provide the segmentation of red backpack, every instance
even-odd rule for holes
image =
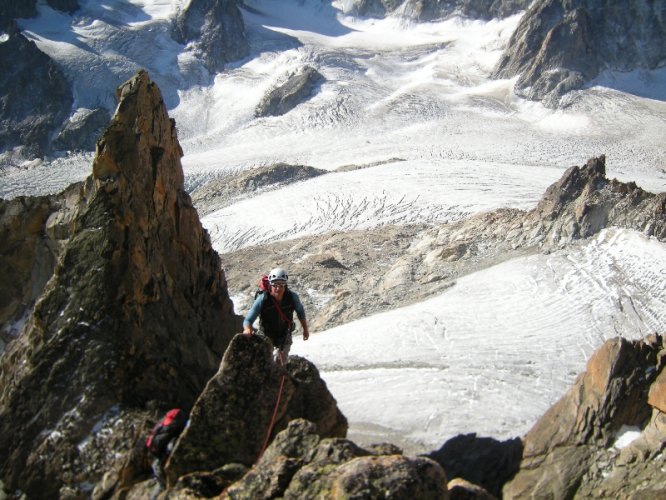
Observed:
[[[155,425],[146,441],[146,446],[153,455],[160,458],[166,454],[167,448],[170,441],[178,436],[185,429],[188,419],[187,414],[182,410],[177,408],[168,411],[159,423]]]

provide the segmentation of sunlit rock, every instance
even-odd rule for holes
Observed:
[[[286,427],[291,420],[305,418],[312,422],[318,435],[323,437],[346,436],[347,422],[314,366],[302,358],[291,357],[284,368],[273,360],[271,342],[260,336],[237,335],[227,350],[218,372],[208,383],[192,409],[189,425],[180,438],[167,465],[167,475],[170,484],[174,484],[179,477],[195,471],[213,470],[231,463],[239,463],[249,467],[255,463],[271,437]]]
[[[228,342],[240,326],[228,296],[220,262],[183,187],[182,154],[174,123],[168,116],[159,90],[142,71],[118,89],[119,104],[114,118],[98,142],[93,174],[55,269],[22,334],[8,346],[0,361],[0,473],[7,489],[22,489],[31,497],[57,497],[60,489],[82,493],[97,482],[115,458],[119,447],[109,441],[124,433],[128,447],[135,424],[122,416],[127,412],[152,406],[190,408],[208,379],[215,373]],[[113,421],[117,427],[112,434],[102,430]],[[96,443],[91,448],[81,443]]]
[[[601,451],[608,448],[622,426],[635,426],[642,428],[649,423],[652,412],[647,400],[650,387],[656,376],[655,367],[658,353],[663,349],[662,342],[642,341],[632,342],[619,338],[605,343],[588,362],[586,372],[580,375],[571,389],[541,417],[523,439],[524,449],[519,472],[503,488],[503,498],[547,497],[554,498],[572,498],[589,470],[593,472]]]

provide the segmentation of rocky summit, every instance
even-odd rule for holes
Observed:
[[[119,427],[132,424],[124,413],[154,405],[190,408],[210,377],[217,371],[220,360],[238,326],[218,258],[183,187],[182,154],[173,120],[169,119],[160,92],[143,71],[118,89],[119,104],[115,115],[98,143],[91,177],[80,194],[62,251],[51,253],[59,258],[24,327],[6,347],[0,362],[0,471],[5,487],[22,490],[33,498],[57,497],[62,488],[78,491],[97,480],[117,451],[110,447],[92,461],[87,443],[104,439],[103,423],[114,421]],[[34,219],[36,233],[49,218],[42,214]],[[34,297],[25,284],[24,302]]]

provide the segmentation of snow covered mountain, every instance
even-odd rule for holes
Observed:
[[[569,107],[555,111],[513,95],[514,79],[494,80],[490,76],[523,14],[486,22],[455,17],[427,24],[392,16],[380,20],[352,16],[346,1],[290,0],[247,0],[242,11],[250,55],[211,75],[192,46],[179,44],[168,36],[172,21],[188,1],[113,0],[101,3],[87,0],[70,16],[40,3],[38,18],[18,20],[21,31],[56,62],[73,86],[74,109],[114,108],[114,88],[142,66],[161,88],[183,147],[186,186],[193,197],[212,183],[279,162],[320,168],[329,174],[254,191],[221,209],[213,198],[198,207],[224,266],[226,252],[335,231],[368,230],[395,224],[439,225],[498,208],[532,209],[545,190],[568,167],[605,153],[609,177],[635,182],[650,192],[666,191],[664,71],[606,72],[578,94]],[[666,328],[666,246],[640,233],[611,228],[600,236],[552,251],[503,262],[455,280],[447,290],[425,301],[314,334],[306,344],[297,339],[293,351],[314,360],[350,422],[351,437],[369,441],[384,438],[416,451],[431,449],[447,437],[466,431],[500,438],[520,435],[566,390],[589,356],[605,339],[620,335],[634,339]],[[0,197],[52,193],[90,174],[91,153],[74,153],[4,168],[0,174]],[[255,111],[262,98],[305,66],[312,66],[325,78],[307,100],[281,116],[256,117]],[[339,290],[323,290],[299,281],[300,292],[314,301],[334,301]],[[228,281],[240,314],[248,304],[248,284]],[[261,271],[279,264],[288,269],[308,255],[276,255]]]

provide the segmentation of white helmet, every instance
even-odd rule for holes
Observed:
[[[269,278],[270,283],[277,282],[287,282],[288,278],[287,272],[283,269],[278,267],[270,271]]]

